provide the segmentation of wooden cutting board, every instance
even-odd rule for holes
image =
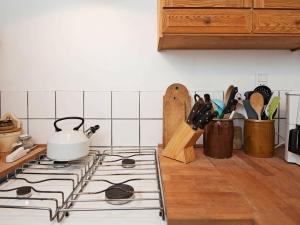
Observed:
[[[191,97],[189,94],[188,90],[184,85],[177,83],[171,85],[167,88],[166,92],[163,98],[163,146],[165,146],[171,138],[174,132],[181,123],[186,120],[189,113],[191,109]]]

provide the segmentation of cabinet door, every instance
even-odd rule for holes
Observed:
[[[197,8],[206,7],[217,7],[224,8],[228,7],[233,8],[248,8],[252,7],[252,0],[160,0],[163,1],[163,7],[177,7],[181,8],[186,7],[193,7]]]
[[[177,34],[187,33],[191,34],[218,33],[250,33],[252,28],[251,18],[252,18],[250,9],[185,9],[163,9],[162,28],[162,33]]]
[[[253,32],[256,33],[263,33],[284,34],[300,34],[300,10],[254,10],[253,13]]]
[[[254,0],[254,8],[281,8],[286,9],[284,8],[296,9],[300,9],[300,0]]]

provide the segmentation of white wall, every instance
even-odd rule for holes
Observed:
[[[157,52],[156,9],[156,0],[25,0],[0,0],[0,90],[163,90],[170,84],[174,82],[180,82],[193,90],[224,90],[229,84],[234,83],[242,90],[250,89],[255,86],[255,74],[259,72],[269,74],[269,85],[274,89],[299,89],[298,85],[300,81],[300,53],[287,51],[242,50],[212,51],[175,51]]]
[[[89,124],[99,122],[103,128],[93,144],[102,146],[113,145],[155,145],[162,140],[162,95],[167,86],[175,82],[183,83],[191,90],[215,91],[219,97],[229,84],[236,84],[242,92],[256,87],[256,74],[261,73],[268,74],[268,85],[275,90],[299,89],[300,77],[300,51],[296,52],[271,50],[215,50],[173,51],[157,52],[156,0],[0,0],[0,113],[12,111],[23,120],[24,130],[32,134],[37,142],[42,143],[46,141],[53,129],[52,123],[60,114],[85,116]],[[284,131],[285,119],[276,121],[276,130]],[[109,91],[107,95],[99,91],[93,96],[78,90]],[[72,98],[68,92],[54,92],[54,90],[77,90]],[[285,117],[284,101],[280,110],[280,117]],[[72,102],[75,108],[68,104],[59,104],[60,101]],[[101,106],[98,110],[85,104]],[[120,115],[113,115],[117,111],[121,111]],[[128,108],[133,112],[128,114]],[[284,91],[280,94],[284,98]],[[120,92],[130,90],[131,92]]]

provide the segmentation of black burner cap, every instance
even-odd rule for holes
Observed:
[[[122,162],[122,166],[124,167],[128,167],[126,166],[130,167],[133,167],[135,164],[135,160],[133,159],[123,159]]]
[[[22,196],[27,195],[31,193],[31,189],[33,189],[29,186],[24,186],[20,187],[16,190],[17,196]]]
[[[58,165],[64,164],[68,164],[68,161],[54,161],[53,164],[60,164]]]
[[[132,197],[134,193],[134,188],[132,186],[124,184],[115,184],[117,185],[113,185],[110,187],[105,191],[105,195],[107,199],[128,199]]]

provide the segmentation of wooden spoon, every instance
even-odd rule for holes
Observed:
[[[263,95],[258,92],[256,92],[252,94],[250,98],[250,103],[252,107],[257,114],[258,118],[258,120],[261,120],[261,115],[264,105],[264,99]]]
[[[225,106],[228,104],[228,99],[229,101],[230,95],[231,93],[234,88],[233,84],[232,86],[231,84],[227,89],[224,96],[224,100],[223,98]]]

